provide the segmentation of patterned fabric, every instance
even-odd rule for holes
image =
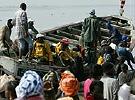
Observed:
[[[38,95],[42,94],[43,90],[43,82],[40,77],[36,72],[29,70],[30,71],[26,71],[21,79],[19,84],[16,88],[15,90],[16,90],[17,97],[27,97],[31,96]]]
[[[75,96],[77,93],[79,89],[79,83],[77,79],[78,78],[74,78],[76,77],[70,72],[68,71],[64,71],[66,72],[62,73],[62,77],[60,81],[59,86],[60,90],[66,95],[64,96]]]

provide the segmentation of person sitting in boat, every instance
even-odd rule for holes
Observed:
[[[68,39],[67,38],[63,38],[63,40],[62,38],[60,42],[56,44],[55,51],[58,56],[59,57],[62,64],[62,66],[72,65],[71,64],[72,60],[74,63],[74,59],[72,57],[72,52],[69,48],[69,43],[70,43]]]
[[[111,25],[111,21],[108,21],[107,26],[108,29],[111,36],[110,39],[114,38],[117,39],[118,42],[122,41],[122,37],[123,35],[119,32],[117,28],[116,28]]]
[[[36,40],[35,40],[33,49],[32,53],[32,57],[37,59],[40,63],[52,65],[53,61],[52,52],[51,51],[49,42],[46,40],[45,41],[44,35],[40,34],[37,34],[36,36]]]
[[[134,64],[135,64],[135,61],[133,56],[132,53],[127,49],[127,43],[123,41],[123,42],[120,43],[116,51],[117,52],[118,56],[123,56],[132,70],[134,70],[131,64],[131,62]],[[130,61],[131,61],[131,62]]]
[[[35,38],[38,33],[38,32],[34,26],[34,21],[31,19],[29,19],[28,22],[28,31],[34,40]]]
[[[8,25],[3,26],[0,30],[0,50],[5,50],[11,46],[12,44],[12,40],[10,38],[13,26],[12,21],[12,19],[8,19],[7,24]]]

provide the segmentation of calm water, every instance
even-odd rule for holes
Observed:
[[[27,14],[28,12],[28,17],[34,20],[35,22],[35,27],[36,27],[38,31],[42,31],[46,29],[49,29],[54,27],[59,26],[66,24],[72,23],[73,22],[82,21],[84,18],[89,16],[89,12],[94,8],[96,11],[96,15],[99,16],[114,15],[118,15],[119,13],[119,4],[113,3],[115,4],[101,4],[103,5],[97,4],[93,5],[89,4],[85,3],[87,4],[67,5],[43,5],[38,5],[34,4],[30,6],[31,5],[28,5]],[[18,8],[17,5],[13,5],[7,4],[9,5],[1,5],[0,8],[0,26],[4,25],[5,24],[7,19],[10,18],[14,18],[14,15]],[[125,14],[124,16],[126,16],[134,21],[135,21],[135,10],[134,12],[135,7],[134,4],[135,4],[134,0],[131,0],[134,2],[129,2],[126,7]],[[14,32],[12,35],[12,39],[15,35],[15,34]]]

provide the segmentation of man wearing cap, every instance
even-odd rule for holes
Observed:
[[[69,46],[69,42],[70,43],[68,39],[66,38],[62,38],[64,39],[60,39],[62,40],[58,43],[57,44],[55,50],[56,54],[59,56],[61,61],[62,61],[62,65],[65,66],[66,65],[70,65],[72,60],[73,61],[74,61],[72,57],[72,53],[68,46]]]
[[[12,45],[12,40],[10,38],[13,25],[12,24],[12,19],[8,19],[7,24],[8,25],[3,26],[1,30],[0,31],[0,50],[6,50],[7,47],[10,48],[8,47]]]
[[[83,23],[81,37],[82,35],[82,40],[85,42],[83,43],[86,50],[87,65],[94,64],[96,64],[97,59],[96,54],[96,49],[97,41],[99,40],[100,32],[99,22],[95,14],[95,10],[92,10],[90,14],[90,17],[86,18],[85,19]]]
[[[16,12],[15,17],[15,23],[14,21],[16,28],[16,32],[18,36],[19,44],[19,61],[22,61],[22,55],[26,45],[27,42],[28,44],[29,52],[28,55],[29,59],[30,58],[33,46],[33,42],[28,32],[28,25],[27,16],[26,9],[27,7],[25,3],[21,3],[20,5],[20,9]]]
[[[52,65],[53,60],[52,53],[51,51],[49,42],[46,40],[45,41],[44,35],[40,34],[37,34],[36,37],[36,42],[35,40],[34,45],[32,53],[32,57],[38,60],[39,62],[40,63]]]

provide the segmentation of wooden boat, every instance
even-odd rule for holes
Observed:
[[[36,71],[42,76],[48,71],[53,68],[54,69],[55,67],[55,71],[57,69],[63,69],[63,67],[54,66],[44,65],[35,64],[28,62],[19,62],[14,58],[12,58],[1,55],[0,58],[0,68],[1,74],[5,73],[15,75],[13,76],[19,77],[23,75],[24,71],[31,69]],[[79,44],[79,40],[82,28],[82,23],[84,22],[75,22],[77,23],[72,23],[67,25],[59,26],[61,27],[56,27],[52,29],[46,30],[40,33],[43,34],[44,34],[47,40],[48,40],[54,45],[60,41],[63,37],[65,37],[69,38],[70,42],[70,46],[73,47]],[[132,36],[132,31],[134,28],[134,27],[129,19],[119,16],[108,16],[106,17],[98,17],[100,21],[101,25],[101,35],[102,39],[108,39],[109,35],[109,32],[107,28],[106,27],[107,20],[110,20],[113,26],[117,28],[120,32],[120,33],[125,34],[131,36]]]
[[[62,37],[66,37],[70,39],[71,45],[75,45],[78,44],[82,28],[82,23],[84,22],[75,22],[77,23],[73,23],[65,25],[58,27],[56,27],[52,29],[46,30],[42,32],[41,33],[45,35],[46,39],[52,42],[53,43],[58,43]],[[101,25],[101,35],[102,39],[107,39],[109,36],[109,31],[106,26],[107,21],[110,20],[112,24],[112,26],[116,27],[120,32],[120,33],[125,34],[131,36],[132,33],[131,32],[132,29],[133,31],[134,27],[131,21],[127,18],[120,16],[114,15],[114,16],[98,17],[100,21]]]

